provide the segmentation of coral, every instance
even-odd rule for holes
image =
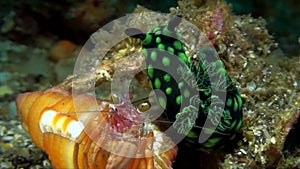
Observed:
[[[231,3],[233,7],[233,11],[238,14],[252,13],[250,14],[255,18],[259,17],[263,17],[268,23],[268,31],[275,35],[274,38],[278,42],[279,46],[283,51],[289,55],[295,55],[300,52],[296,51],[299,47],[297,43],[297,39],[299,35],[299,31],[296,31],[300,29],[299,21],[300,17],[300,13],[298,9],[298,2],[291,0],[284,1],[276,0],[266,0],[262,1],[256,0],[250,1],[246,1],[226,0],[226,2]]]
[[[230,74],[234,75],[236,78],[240,77],[242,71],[247,65],[247,58],[250,57],[267,56],[271,51],[277,47],[277,45],[274,41],[272,36],[268,32],[265,21],[261,18],[255,19],[247,15],[241,16],[233,15],[231,11],[231,7],[223,1],[218,1],[214,0],[210,1],[199,1],[186,0],[182,1],[178,1],[178,8],[170,8],[170,13],[173,14],[181,15],[186,19],[199,27],[200,30],[208,37],[215,47],[219,54],[219,57],[223,60],[226,67]]]
[[[298,150],[300,150],[300,136],[298,135],[300,128],[300,112],[298,112],[295,116],[295,120],[294,120],[287,124],[287,133],[285,141],[283,146],[283,150],[282,150],[285,154],[292,153]]]
[[[287,133],[285,127],[290,121],[294,121],[295,113],[295,109],[299,108],[300,99],[298,83],[300,79],[295,76],[300,73],[299,64],[296,60],[290,60],[279,51],[275,50],[265,57],[248,58],[248,66],[243,72],[241,81],[242,94],[245,100],[244,116],[245,122],[242,128],[244,137],[240,143],[240,147],[237,149],[231,158],[230,155],[225,156],[229,163],[236,161],[234,158],[239,162],[233,166],[245,167],[246,166],[251,166],[251,168],[264,167],[269,167],[290,168],[287,162],[291,163],[290,159],[295,157],[292,155],[285,160],[282,159],[282,149]],[[256,88],[253,90],[246,85],[250,83],[255,84]],[[225,168],[228,167],[225,163],[221,165]]]

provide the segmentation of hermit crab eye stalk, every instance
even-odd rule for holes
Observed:
[[[151,105],[149,102],[142,102],[144,103],[140,103],[137,108],[138,108],[139,111],[144,112],[150,109]]]

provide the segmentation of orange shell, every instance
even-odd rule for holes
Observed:
[[[82,95],[73,96],[69,93],[57,87],[55,87],[43,92],[35,92],[22,94],[17,97],[17,109],[22,121],[23,128],[28,131],[34,143],[48,154],[54,168],[76,168],[80,169],[87,168],[91,169],[108,168],[106,169],[120,168],[135,169],[172,168],[172,163],[176,156],[177,152],[177,147],[169,140],[164,140],[158,143],[160,139],[156,140],[153,133],[161,133],[159,130],[155,129],[146,135],[140,135],[137,137],[145,137],[144,142],[143,140],[138,144],[125,140],[112,140],[107,137],[100,134],[104,129],[108,122],[109,118],[103,113],[99,112],[98,118],[103,120],[94,121],[95,112],[91,115],[88,113],[76,114],[73,102],[73,97],[80,99],[82,104],[78,107],[83,111],[95,110],[90,100],[95,98],[90,96]],[[101,143],[109,144],[111,148],[121,153],[132,154],[131,158],[112,153],[100,147]],[[157,153],[153,146],[154,143],[162,145],[168,144],[174,146],[169,151]],[[76,127],[83,123],[78,120],[79,116],[83,116],[87,121],[82,129]],[[86,131],[92,131],[91,135],[86,134]]]

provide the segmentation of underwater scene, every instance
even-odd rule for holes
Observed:
[[[147,0],[110,0],[58,1],[18,0],[14,1],[0,2],[0,169],[186,169],[246,169],[296,169],[300,167],[300,2],[292,0],[259,0],[248,1],[226,0],[173,0],[167,1]]]

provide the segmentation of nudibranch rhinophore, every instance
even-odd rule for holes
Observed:
[[[150,79],[150,86],[154,89],[159,89],[167,97],[163,97],[162,94],[157,93],[157,98],[160,104],[166,111],[168,118],[173,124],[173,126],[179,133],[186,134],[186,144],[194,149],[203,149],[208,150],[223,147],[227,141],[234,139],[236,133],[242,125],[243,118],[242,111],[242,101],[241,96],[237,88],[227,73],[223,62],[219,59],[216,50],[211,46],[203,46],[198,53],[198,63],[194,62],[187,56],[185,46],[181,41],[182,35],[174,29],[181,23],[181,17],[175,17],[167,24],[163,24],[155,27],[145,34],[140,30],[136,28],[129,28],[124,31],[129,37],[142,39],[142,53],[145,57],[147,69],[147,73]],[[211,136],[205,142],[199,143],[200,132],[203,132]],[[207,118],[209,123],[215,125],[216,129],[205,128],[204,125]],[[219,93],[222,93],[227,96],[221,100]],[[196,95],[192,90],[196,91]],[[180,110],[180,106],[184,107]]]
[[[34,143],[48,154],[50,160],[53,166],[58,169],[62,168],[83,169],[98,169],[102,168],[113,169],[121,168],[134,169],[138,168],[151,169],[155,168],[159,169],[172,168],[172,163],[176,157],[177,151],[176,145],[155,126],[149,122],[142,125],[125,118],[119,111],[132,109],[126,109],[127,105],[120,105],[117,109],[109,107],[111,103],[100,101],[100,112],[95,112],[95,106],[92,101],[93,97],[82,94],[73,96],[68,92],[56,87],[55,87],[42,92],[39,91],[35,92],[25,93],[18,96],[17,101],[17,107],[18,113],[21,118],[23,128],[28,131]],[[74,102],[74,98],[80,100],[80,104],[75,107]],[[172,148],[162,150],[167,145]],[[137,113],[134,108],[130,113]]]

